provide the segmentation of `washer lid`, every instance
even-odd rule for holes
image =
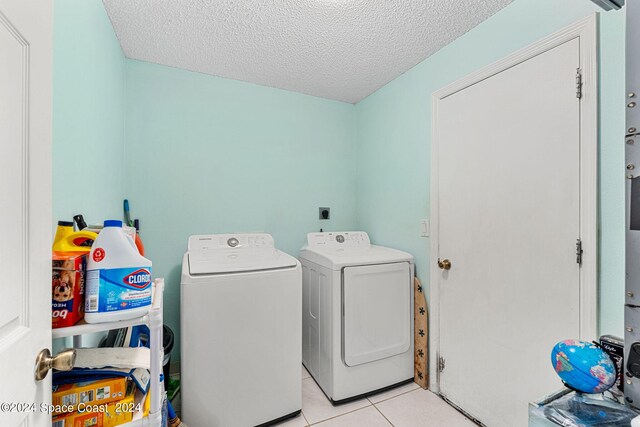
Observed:
[[[346,266],[380,264],[399,262],[413,262],[413,256],[405,252],[383,246],[371,245],[367,234],[363,232],[332,232],[328,233],[309,233],[307,238],[308,244],[301,249],[300,258],[308,260],[312,262],[335,270],[339,270]]]
[[[270,270],[295,267],[297,263],[294,258],[276,249],[272,249],[268,251],[261,250],[259,251],[201,251],[188,253],[189,267],[189,271],[191,275],[206,275]]]
[[[297,263],[296,259],[285,253],[274,248],[273,239],[270,235],[263,233],[255,234],[226,234],[190,236],[189,241],[189,249],[187,255],[189,266],[189,274],[194,275],[208,275],[257,271],[271,270],[295,267]]]

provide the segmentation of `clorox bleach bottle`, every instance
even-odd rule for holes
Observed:
[[[92,246],[87,263],[86,285],[85,320],[89,323],[99,323],[130,319],[145,315],[150,307],[152,301],[151,261],[140,255],[132,239],[125,234],[122,227],[122,221],[108,219]]]

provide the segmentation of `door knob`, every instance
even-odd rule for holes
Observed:
[[[446,259],[442,260],[438,259],[438,265],[440,269],[446,270],[450,270],[451,266],[451,264],[450,260]]]
[[[75,349],[69,349],[62,351],[52,358],[49,349],[43,349],[38,355],[36,359],[35,370],[35,377],[36,381],[40,381],[46,378],[48,372],[51,368],[61,371],[68,371],[73,369],[75,363],[76,355]]]

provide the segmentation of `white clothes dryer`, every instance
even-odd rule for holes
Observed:
[[[303,280],[302,356],[304,365],[332,403],[337,404],[380,391],[413,380],[414,359],[413,348],[413,289],[414,263],[412,255],[401,251],[371,244],[366,232],[321,232],[307,234],[307,243],[301,250],[299,258],[302,264]]]
[[[276,249],[273,238],[268,234],[220,234],[190,236],[188,250],[183,259],[181,289],[181,367],[182,419],[190,426],[231,427],[244,427],[270,424],[298,414],[301,410],[301,267],[297,259]]]

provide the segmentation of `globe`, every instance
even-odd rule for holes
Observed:
[[[551,353],[551,361],[557,374],[568,387],[583,393],[601,393],[613,386],[616,380],[616,367],[607,353],[592,343],[571,339],[557,342]]]

